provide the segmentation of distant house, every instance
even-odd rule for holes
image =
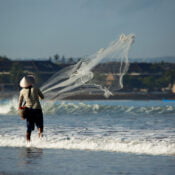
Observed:
[[[111,73],[107,75],[106,80],[106,85],[111,85],[115,79],[112,73]]]

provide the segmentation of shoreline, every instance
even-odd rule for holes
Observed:
[[[94,174],[98,175],[115,174],[128,174],[132,175],[139,174],[147,175],[156,174],[166,174],[173,175],[175,170],[174,165],[173,167],[175,158],[172,156],[167,156],[161,155],[155,156],[151,155],[126,153],[119,152],[115,153],[111,152],[96,151],[82,150],[76,150],[54,149],[40,149],[29,147],[24,147],[20,148],[16,147],[11,148],[9,147],[0,147],[1,158],[2,162],[0,166],[0,174],[3,175],[32,175],[30,174],[36,175],[41,174],[45,175],[47,174],[58,175],[56,174],[73,175],[83,174],[85,175]]]
[[[73,96],[66,98],[66,100],[175,100],[175,94],[170,93],[166,94],[161,93],[159,94],[148,93],[144,94],[130,93],[120,93],[116,94],[113,94],[115,95],[108,97],[110,98],[105,98],[102,94],[98,94],[90,95],[85,94]]]
[[[142,93],[124,92],[120,92],[115,94],[114,95],[109,97],[110,98],[105,98],[103,94],[81,94],[73,96],[70,96],[64,99],[65,100],[175,100],[175,94],[171,93],[152,93],[154,92],[146,93]],[[15,91],[12,91],[8,92],[1,92],[0,95],[0,100],[9,99],[19,95],[19,92]]]

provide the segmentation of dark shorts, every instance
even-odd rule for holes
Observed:
[[[35,129],[35,124],[37,128],[42,128],[43,130],[43,114],[41,109],[30,109],[29,115],[28,115],[26,119],[27,125],[27,132],[30,132]]]

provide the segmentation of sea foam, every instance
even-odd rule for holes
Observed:
[[[39,148],[56,149],[66,149],[70,150],[71,149],[84,150],[99,151],[120,152],[130,153],[141,154],[162,155],[175,155],[175,143],[171,143],[163,141],[153,141],[135,139],[128,141],[121,140],[120,138],[114,137],[81,137],[65,137],[58,135],[47,135],[49,136],[42,138],[44,139],[38,139],[36,135],[34,135],[31,142],[30,146],[33,147]],[[7,135],[9,136],[0,136],[0,146],[7,147],[27,147],[26,140],[25,142],[24,137],[17,136],[11,136]]]

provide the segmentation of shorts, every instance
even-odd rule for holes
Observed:
[[[35,128],[35,124],[37,128],[39,128],[43,129],[43,114],[41,109],[30,109],[29,115],[28,115],[26,119],[27,125],[27,132],[30,132],[34,130]]]

